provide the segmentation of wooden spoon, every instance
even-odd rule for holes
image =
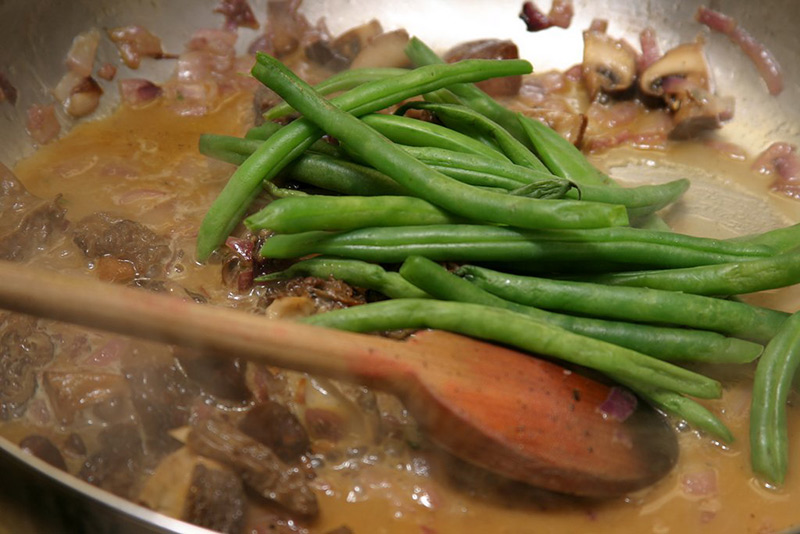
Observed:
[[[121,287],[0,261],[0,308],[178,345],[208,354],[247,358],[278,366],[354,380],[398,394],[425,432],[439,445],[461,458],[502,475],[546,489],[582,496],[603,497],[618,495],[647,486],[666,474],[677,460],[677,439],[665,419],[640,402],[632,416],[622,422],[598,410],[611,391],[609,387],[540,359],[450,333],[426,330],[405,342],[276,320],[125,287]]]

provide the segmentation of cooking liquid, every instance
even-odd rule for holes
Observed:
[[[501,483],[464,467],[429,447],[395,456],[381,452],[327,462],[317,469],[318,478],[314,482],[321,509],[319,520],[309,525],[288,522],[283,527],[321,533],[345,524],[359,534],[396,533],[502,533],[591,532],[596,533],[775,532],[800,523],[800,513],[796,501],[800,493],[800,413],[792,403],[788,409],[791,450],[790,470],[784,488],[768,488],[752,474],[749,462],[748,430],[751,366],[702,368],[724,381],[724,398],[706,404],[732,429],[737,441],[725,446],[678,424],[681,455],[677,467],[658,484],[627,497],[603,501],[576,500]],[[143,223],[159,234],[169,236],[176,254],[166,275],[186,289],[206,295],[217,305],[252,307],[254,298],[236,293],[221,283],[218,265],[198,265],[194,259],[194,238],[203,214],[232,171],[232,167],[201,156],[196,150],[198,136],[204,132],[241,135],[251,119],[249,94],[229,98],[218,110],[204,117],[180,117],[157,102],[143,109],[121,109],[108,118],[79,125],[61,140],[46,146],[16,167],[16,175],[32,193],[46,199],[62,193],[71,222],[99,210]],[[776,225],[800,221],[797,203],[768,195],[766,179],[750,172],[747,162],[735,161],[701,144],[673,148],[669,152],[616,150],[597,158],[598,164],[626,176],[629,169],[650,168],[656,178],[662,168],[672,177],[693,168],[692,177],[764,202],[776,215],[765,223]],[[702,209],[694,210],[682,203],[664,213],[668,221],[679,231],[701,235],[738,233]],[[92,265],[67,241],[34,261],[61,270],[92,274]],[[754,299],[789,311],[800,308],[799,293],[791,288]],[[267,533],[260,508],[250,509],[247,532]],[[16,423],[2,428],[11,440],[18,441],[24,430]],[[475,481],[463,480],[477,473]]]

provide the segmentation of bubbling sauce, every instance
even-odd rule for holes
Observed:
[[[594,501],[572,499],[501,481],[459,463],[423,441],[419,449],[404,447],[396,451],[342,447],[337,454],[324,454],[322,443],[311,444],[320,459],[312,486],[321,506],[318,519],[310,523],[284,518],[276,524],[272,511],[255,504],[248,511],[246,532],[326,532],[345,524],[356,533],[456,533],[469,532],[518,533],[579,532],[682,533],[775,532],[800,524],[796,501],[800,493],[800,417],[794,392],[788,410],[791,459],[786,485],[770,489],[753,476],[749,463],[748,420],[752,366],[702,368],[725,385],[723,399],[705,403],[727,424],[737,439],[725,447],[676,422],[681,453],[678,465],[667,477],[651,487],[623,498]],[[72,132],[18,164],[14,172],[31,193],[46,199],[61,193],[70,222],[100,210],[139,222],[170,240],[173,254],[166,277],[191,292],[203,294],[212,304],[253,309],[256,296],[238,293],[221,282],[219,264],[200,265],[194,261],[194,238],[203,214],[232,172],[231,166],[206,159],[197,152],[198,135],[209,132],[241,136],[252,119],[250,94],[237,94],[228,98],[217,110],[203,117],[180,116],[156,102],[139,110],[123,107],[107,118],[80,124]],[[617,149],[596,157],[596,162],[627,182],[642,179],[639,169],[650,168],[649,177],[669,177],[689,171],[700,188],[713,187],[723,199],[725,190],[752,199],[772,214],[761,218],[767,226],[800,221],[797,205],[768,194],[766,185],[741,161],[732,160],[702,144],[682,144],[664,152]],[[732,235],[743,230],[691,203],[692,195],[665,213],[666,219],[679,231],[701,235]],[[95,276],[96,264],[89,262],[65,240],[32,261],[45,266]],[[753,301],[788,310],[797,310],[800,304],[797,287],[752,297]],[[15,442],[36,425],[29,420],[1,425],[0,432]],[[58,436],[63,430],[57,426],[48,433]]]

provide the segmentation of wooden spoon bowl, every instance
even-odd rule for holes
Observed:
[[[215,356],[242,357],[283,367],[357,381],[397,393],[431,439],[458,457],[502,475],[549,490],[584,496],[609,497],[645,487],[666,474],[678,460],[677,440],[665,418],[640,403],[631,416],[621,421],[599,410],[612,388],[546,361],[511,350],[450,333],[425,331],[404,342],[261,317],[134,289],[107,285],[88,279],[67,276],[7,262],[0,262],[0,308],[181,346]]]

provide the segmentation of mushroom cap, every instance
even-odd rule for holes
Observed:
[[[709,69],[702,50],[703,42],[693,42],[679,45],[665,53],[662,57],[649,66],[641,75],[639,80],[640,88],[645,94],[656,96],[664,96],[665,92],[663,85],[663,79],[670,77],[684,78],[694,86],[708,90],[710,83]]]
[[[616,92],[623,91],[632,86],[636,75],[636,53],[628,43],[623,40],[615,39],[598,30],[589,30],[584,32],[583,77],[593,99],[600,91],[609,92]]]

